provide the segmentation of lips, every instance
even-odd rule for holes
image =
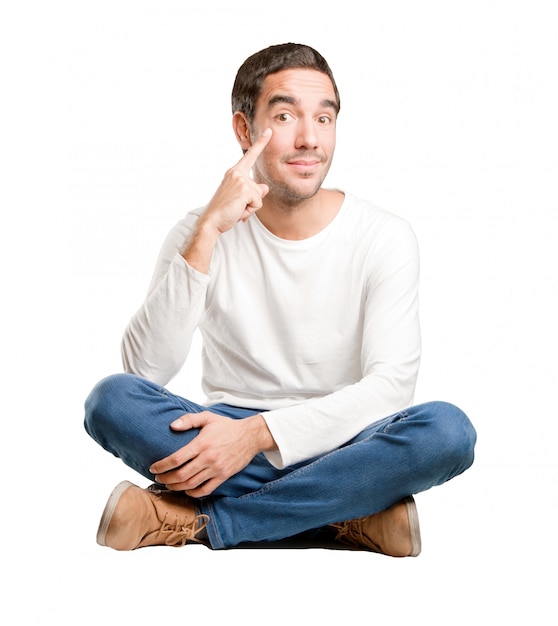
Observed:
[[[320,160],[291,160],[293,161],[288,161],[288,164],[291,165],[305,167],[311,167],[316,165],[320,163]]]
[[[309,175],[313,173],[319,165],[320,166],[325,160],[325,159],[315,155],[296,155],[285,159],[286,164],[294,170],[302,174]]]
[[[317,165],[325,161],[325,157],[320,156],[314,153],[299,153],[299,154],[286,157],[284,160],[288,165],[303,167],[312,167]]]

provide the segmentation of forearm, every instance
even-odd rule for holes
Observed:
[[[152,288],[144,303],[131,319],[125,331],[121,345],[124,370],[141,376],[163,385],[167,384],[178,372],[186,359],[194,332],[203,313],[207,286],[209,278],[188,266],[175,250],[175,255],[166,272]]]
[[[265,451],[267,459],[276,467],[281,468],[324,454],[341,446],[374,422],[412,405],[420,355],[416,352],[415,358],[398,368],[381,367],[358,382],[322,397],[309,400],[301,404],[285,408],[272,410],[263,415],[276,446],[276,450]]]
[[[219,231],[213,225],[206,214],[202,214],[198,219],[191,233],[185,240],[180,250],[180,254],[192,268],[204,274],[208,274],[209,272],[211,261],[219,235]]]

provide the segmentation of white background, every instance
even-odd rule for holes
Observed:
[[[0,15],[0,48],[2,67],[2,232],[4,404],[1,441],[4,466],[2,565],[9,578],[2,590],[6,624],[129,624],[229,622],[283,624],[402,623],[456,624],[555,623],[557,474],[555,393],[557,380],[556,271],[558,140],[558,12],[555,2],[530,0],[315,2],[161,2],[15,2]],[[418,559],[395,560],[373,554],[315,550],[235,550],[215,553],[199,545],[180,550],[157,548],[122,554],[95,545],[97,523],[109,492],[118,481],[138,477],[91,442],[82,429],[83,399],[99,378],[120,370],[119,343],[125,324],[143,299],[162,239],[184,212],[207,202],[225,170],[241,156],[230,126],[229,98],[235,71],[247,56],[268,45],[287,41],[305,42],[319,49],[332,66],[342,97],[336,158],[326,185],[346,189],[410,220],[417,234],[422,256],[421,304],[424,350],[416,401],[439,399],[455,402],[469,414],[479,433],[476,464],[451,483],[417,496],[425,551]],[[200,401],[198,361],[193,358],[170,388]]]

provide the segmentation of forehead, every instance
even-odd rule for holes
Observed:
[[[332,82],[327,75],[314,69],[298,68],[290,68],[269,75],[265,78],[260,95],[257,102],[257,109],[266,108],[280,96],[285,96],[303,104],[332,103],[337,103]]]

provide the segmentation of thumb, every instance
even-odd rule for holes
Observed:
[[[207,417],[204,412],[201,413],[185,414],[173,421],[170,426],[173,430],[180,431],[184,431],[189,430],[195,428],[200,428],[207,423]]]

